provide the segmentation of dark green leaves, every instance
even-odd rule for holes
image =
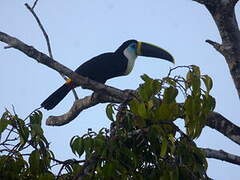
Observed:
[[[175,88],[170,86],[170,87],[165,89],[163,97],[163,103],[168,104],[169,104],[176,101],[176,98],[178,94],[178,90]]]
[[[71,139],[70,144],[70,146],[72,150],[72,151],[76,156],[76,152],[80,158],[83,153],[84,151],[84,146],[83,139],[81,137],[75,136]]]
[[[114,121],[113,114],[114,116],[113,106],[115,105],[111,104],[108,104],[106,108],[106,113],[109,120]]]
[[[145,74],[140,77],[146,82],[144,84],[140,85],[139,90],[139,94],[143,101],[148,101],[148,100],[159,92],[161,87],[161,83],[157,80],[154,80],[150,78],[150,77]]]
[[[117,175],[114,169],[119,169],[118,173],[124,177],[126,171],[133,177],[140,179],[184,179],[193,178],[202,179],[205,175],[207,164],[205,158],[192,140],[200,136],[202,130],[205,125],[205,121],[209,113],[214,110],[215,104],[215,99],[209,94],[212,87],[212,81],[210,77],[206,75],[202,75],[198,66],[187,66],[188,71],[185,78],[180,76],[166,77],[161,80],[155,80],[146,75],[142,76],[144,83],[139,86],[138,91],[138,96],[130,101],[127,108],[117,113],[116,119],[114,122],[115,127],[114,130],[117,140],[113,141],[109,137],[107,144],[109,144],[108,149],[103,150],[104,156],[108,160],[103,163],[103,167],[99,166],[98,171],[99,176],[103,178],[108,178],[112,177],[116,178]],[[178,127],[174,123],[176,119],[184,119],[187,134],[183,135],[184,130],[180,131]],[[131,164],[129,159],[133,159],[135,163]],[[113,111],[108,110],[110,115],[113,115]],[[137,168],[138,175],[134,174]],[[122,148],[127,146],[128,150]],[[124,154],[131,154],[129,157]],[[120,156],[123,151],[124,156]],[[175,162],[174,167],[172,162]]]
[[[0,120],[0,136],[1,134],[7,127],[9,122],[8,122],[7,118],[8,112],[4,112]]]
[[[30,154],[29,159],[30,169],[32,174],[36,175],[40,173],[40,153],[36,150],[35,150]]]
[[[200,78],[203,80],[208,93],[209,93],[209,92],[212,88],[213,84],[212,80],[208,75],[204,75]]]
[[[214,110],[215,106],[215,100],[210,94],[209,96],[210,91],[212,88],[213,84],[211,78],[207,75],[201,75],[200,72],[199,68],[196,66],[191,66],[191,67],[188,73],[187,72],[186,80],[185,85],[186,83],[186,91],[191,92],[189,93],[188,93],[186,97],[187,97],[184,103],[185,117],[185,122],[187,129],[188,135],[192,138],[196,138],[200,136],[202,129],[203,128],[205,124],[205,120],[210,112]],[[205,91],[202,87],[202,81],[204,84],[206,89]]]
[[[162,138],[161,150],[160,157],[162,157],[162,158],[166,155],[168,142],[166,138]]]
[[[210,95],[212,87],[212,81],[210,77],[206,75],[201,75],[200,69],[196,66],[188,66],[187,69],[186,77],[178,76],[171,76],[173,69],[170,72],[168,76],[162,79],[153,79],[146,75],[142,76],[143,82],[137,90],[136,96],[133,97],[119,106],[112,104],[107,105],[106,112],[108,119],[112,121],[110,129],[102,128],[98,133],[89,129],[86,134],[79,136],[74,136],[70,142],[70,146],[73,153],[77,156],[78,160],[72,159],[58,161],[50,149],[49,144],[45,136],[42,127],[42,113],[38,111],[33,112],[24,120],[8,112],[4,113],[0,120],[0,128],[1,140],[0,145],[5,143],[5,145],[11,141],[4,140],[2,134],[6,132],[9,133],[14,130],[16,142],[8,152],[4,146],[7,155],[0,155],[0,179],[28,179],[48,180],[57,179],[61,180],[68,179],[77,179],[78,174],[84,174],[83,179],[137,179],[141,180],[162,179],[170,180],[185,179],[204,179],[206,174],[207,164],[206,160],[200,149],[198,149],[192,139],[199,137],[204,126],[208,114],[214,110],[215,104],[215,99]],[[54,176],[51,172],[52,163],[60,165],[60,171]],[[184,122],[185,127],[178,127],[175,121],[178,120]]]
[[[32,113],[26,118],[24,120],[20,118],[15,114],[13,115],[7,110],[2,117],[0,121],[1,128],[1,132],[8,134],[5,139],[0,138],[0,152],[5,152],[6,156],[0,156],[0,178],[7,179],[24,179],[28,180],[33,179],[55,179],[53,174],[49,173],[51,159],[54,158],[54,154],[49,150],[49,144],[43,133],[41,126],[42,114],[39,110]],[[24,160],[28,158],[28,161]]]

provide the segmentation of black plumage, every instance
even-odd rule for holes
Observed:
[[[75,71],[78,74],[96,81],[101,83],[105,83],[109,79],[120,76],[126,75],[131,72],[134,65],[135,60],[138,55],[150,57],[162,58],[172,62],[174,62],[173,57],[166,51],[156,46],[146,43],[133,40],[126,41],[114,52],[105,53],[97,56],[87,61],[78,67]],[[50,95],[46,100],[41,103],[41,107],[42,107],[48,110],[52,109],[68,94],[71,89],[76,87],[72,81],[67,81],[67,82]]]
[[[105,83],[107,80],[124,74],[127,67],[127,60],[125,56],[116,54],[114,53],[106,53],[99,55],[84,63],[80,66],[77,68],[75,72],[85,77],[87,77],[91,79],[101,83]]]

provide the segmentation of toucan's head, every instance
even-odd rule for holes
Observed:
[[[115,52],[116,53],[122,54],[128,59],[128,63],[127,68],[125,74],[129,74],[131,71],[134,65],[135,59],[139,56],[151,57],[164,59],[173,63],[175,62],[174,59],[170,53],[169,53],[165,50],[157,46],[144,42],[133,40],[127,40],[129,41],[125,41]]]
[[[163,49],[155,45],[144,42],[133,40],[127,40],[129,41],[125,41],[116,51],[116,53],[122,53],[129,54],[133,56],[141,56],[159,58],[164,59],[174,63],[174,59],[170,53]]]

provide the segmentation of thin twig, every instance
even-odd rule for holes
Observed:
[[[8,49],[14,47],[9,45],[8,46],[4,46],[4,49]]]
[[[50,40],[48,35],[41,22],[34,10],[34,8],[36,5],[38,0],[36,0],[32,8],[26,3],[25,4],[26,8],[31,12],[37,22],[37,23],[39,26],[45,38],[47,45],[49,56],[53,59],[52,51],[51,49]],[[79,99],[77,94],[75,90],[73,89],[72,88],[73,95],[74,93],[75,100]],[[60,73],[59,73],[65,81],[68,79],[66,76]]]
[[[64,169],[65,165],[66,164],[62,164],[62,165],[58,173],[57,178],[56,180],[58,180],[60,178],[62,170]]]
[[[206,42],[213,46],[217,51],[223,54],[224,52],[223,46],[220,44],[214,41],[210,40],[206,40]]]
[[[31,8],[26,2],[25,5],[30,12],[31,12],[38,24],[46,40],[48,49],[49,55],[52,59],[52,56],[53,58],[50,44],[50,41],[48,35],[45,30],[40,20],[32,8]]]
[[[31,9],[33,10],[35,7],[38,1],[39,0],[36,0],[33,5]]]
[[[56,158],[49,158],[52,160],[58,163],[59,164],[66,164],[64,165],[68,164],[72,164],[71,163],[73,164],[74,163],[83,163],[87,161],[85,160],[79,160],[71,159],[63,161],[55,159]]]
[[[173,68],[170,68],[169,72],[167,76],[168,77],[171,75],[172,71],[173,71],[179,68],[185,68],[190,69],[191,67],[190,66],[192,65],[186,66],[187,65],[183,65],[181,66],[177,66]]]

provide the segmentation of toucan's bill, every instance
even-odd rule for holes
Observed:
[[[137,50],[137,55],[140,56],[152,57],[164,59],[169,61],[173,63],[175,63],[175,61],[173,57],[170,53],[163,49],[157,46],[147,43],[138,41]]]

